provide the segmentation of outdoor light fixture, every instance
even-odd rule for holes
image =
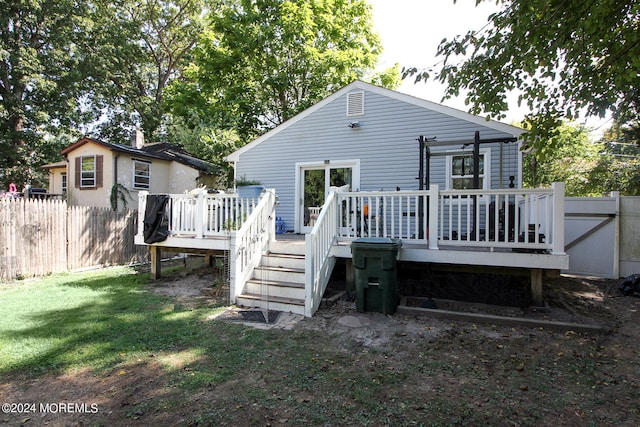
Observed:
[[[360,127],[360,123],[356,121],[357,122],[350,122],[348,125],[349,127],[353,129],[358,128]]]

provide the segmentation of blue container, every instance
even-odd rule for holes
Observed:
[[[285,231],[285,224],[281,217],[276,217],[275,222],[276,235],[277,234],[283,234]]]

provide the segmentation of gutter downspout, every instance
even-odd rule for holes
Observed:
[[[114,208],[117,213],[118,209],[118,199],[117,195],[118,187],[117,189],[118,181],[118,162],[119,154],[116,154],[114,158],[114,177],[113,179],[114,183],[112,188],[112,192],[115,188],[116,194],[114,205]]]

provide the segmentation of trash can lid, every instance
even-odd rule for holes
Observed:
[[[383,247],[401,247],[402,243],[401,239],[396,238],[380,237],[364,237],[354,240],[351,244],[351,246],[370,247],[378,246]]]

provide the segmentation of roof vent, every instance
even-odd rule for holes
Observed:
[[[347,94],[347,117],[360,116],[364,114],[364,91],[359,91],[357,92],[351,92]]]

